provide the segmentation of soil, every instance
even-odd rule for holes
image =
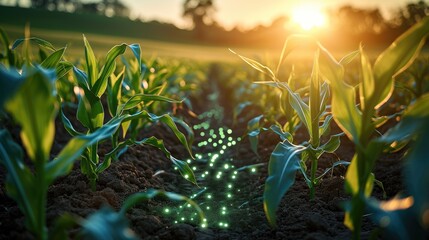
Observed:
[[[188,196],[206,187],[213,193],[214,202],[213,208],[228,204],[229,214],[225,219],[229,227],[219,227],[215,213],[206,212],[210,228],[200,228],[196,221],[174,223],[175,219],[161,212],[167,205],[173,208],[178,205],[164,199],[155,199],[140,204],[130,210],[127,214],[132,229],[141,239],[351,239],[351,232],[343,225],[344,213],[340,204],[349,198],[344,191],[344,176],[347,168],[341,166],[325,176],[316,190],[315,200],[309,201],[309,190],[301,174],[297,174],[296,182],[283,199],[277,213],[278,229],[270,228],[264,214],[262,200],[264,182],[267,175],[267,164],[257,168],[256,174],[249,171],[240,171],[238,180],[234,182],[234,198],[227,202],[221,198],[227,191],[225,187],[227,180],[213,181],[199,179],[200,188],[194,186],[182,178],[161,151],[148,146],[132,146],[121,158],[99,176],[96,190],[92,192],[86,177],[81,174],[78,161],[70,174],[55,181],[49,188],[47,210],[47,225],[52,227],[56,218],[65,213],[69,213],[85,217],[106,205],[116,210],[120,208],[124,199],[134,193],[144,191],[151,188],[160,189],[183,194]],[[270,154],[279,140],[276,135],[266,132],[261,137],[258,150],[259,156],[251,151],[248,140],[244,138],[235,145],[228,148],[218,161],[219,166],[229,163],[237,169],[243,166],[268,162]],[[0,239],[33,239],[32,235],[25,229],[23,216],[15,202],[6,195],[4,183],[6,173],[4,168],[0,166]],[[377,179],[383,183],[388,198],[393,197],[403,189],[401,178],[401,162],[403,151],[381,157],[374,172]],[[211,129],[232,128],[233,132],[231,136],[235,139],[242,137],[246,128],[245,124],[232,127],[230,105],[221,101],[204,106],[202,101],[194,101],[194,112],[200,116],[209,110],[224,107],[224,118],[220,120],[211,119]],[[165,140],[165,144],[175,157],[185,160],[189,157],[171,131],[161,125],[156,125],[142,133],[141,137],[156,136]],[[319,161],[319,174],[338,160],[350,160],[354,152],[353,145],[343,136],[341,146],[335,154],[325,154]],[[201,136],[201,130],[197,130],[193,151],[203,156],[217,151],[213,146],[196,147],[198,143],[208,140],[209,130],[205,131],[205,137]],[[53,156],[62,148],[69,138],[60,121],[57,121],[56,137],[53,149]],[[179,109],[176,114],[186,120],[192,127],[211,118],[199,119],[191,116],[186,109]],[[364,218],[362,239],[368,239],[375,227],[368,218]],[[195,174],[200,177],[208,163],[198,162],[193,165],[199,167]],[[375,186],[373,195],[379,199],[383,199],[383,190]],[[208,207],[207,202],[200,197],[194,200],[202,205],[203,211]],[[108,145],[100,147],[100,157],[109,150]],[[305,140],[306,136],[299,131],[296,138]],[[9,126],[15,136],[18,136],[16,128]],[[218,87],[221,97],[223,93],[222,87]],[[338,132],[334,125],[332,132]],[[232,174],[232,171],[225,171],[225,174]],[[207,97],[211,92],[203,92]]]

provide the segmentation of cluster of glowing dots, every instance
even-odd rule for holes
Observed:
[[[232,201],[235,192],[240,192],[240,189],[234,189],[234,183],[238,178],[238,172],[232,162],[234,160],[226,155],[228,149],[236,145],[242,139],[233,136],[233,132],[230,128],[221,127],[216,129],[210,128],[210,123],[206,121],[192,127],[203,140],[197,144],[200,150],[195,155],[196,162],[188,158],[186,161],[193,171],[200,186],[196,191],[197,193],[191,195],[190,198],[197,202],[200,206],[209,220],[210,224],[215,227],[228,228],[229,210],[234,207]],[[169,208],[165,208],[164,213],[168,215],[176,215],[175,223],[184,222],[195,222],[199,220],[198,214],[194,212],[190,205],[184,204],[175,209]],[[208,225],[207,220],[200,225],[207,228]],[[214,113],[206,113],[212,117]]]

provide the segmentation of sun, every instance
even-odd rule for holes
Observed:
[[[326,17],[325,15],[320,8],[314,5],[300,5],[293,9],[292,14],[292,21],[300,26],[303,30],[308,31],[309,31],[315,28],[323,27],[326,23]]]

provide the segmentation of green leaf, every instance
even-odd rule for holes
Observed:
[[[310,79],[309,114],[311,119],[310,124],[307,128],[308,128],[310,137],[310,142],[313,148],[317,148],[320,144],[319,131],[319,120],[321,113],[321,98],[320,94],[322,93],[321,90],[319,78],[319,72],[318,59],[319,51],[317,51],[314,58],[313,67]]]
[[[116,76],[113,73],[112,75],[110,79],[111,79],[111,83],[112,84],[108,85],[107,96],[108,109],[111,116],[116,116],[119,103],[120,100],[122,96],[122,83],[124,79],[125,66],[120,73]]]
[[[286,140],[290,142],[292,142],[293,138],[293,137],[289,132],[285,132],[277,125],[271,125],[270,128],[273,132],[280,136],[281,140],[281,141],[285,141]]]
[[[167,197],[169,200],[176,201],[184,201],[189,204],[198,212],[202,226],[202,227],[206,227],[207,225],[205,216],[203,212],[199,206],[193,201],[185,196],[170,192],[162,191],[164,190],[158,190],[150,189],[145,192],[137,193],[136,193],[128,197],[124,202],[120,211],[120,214],[125,215],[126,212],[131,208],[140,202],[148,200],[153,198],[159,196]]]
[[[323,149],[324,152],[332,153],[336,151],[340,145],[340,137],[344,135],[344,133],[339,133],[341,134],[332,135],[328,141],[318,148]]]
[[[90,85],[87,74],[86,76],[86,73],[79,69],[73,66],[73,70],[74,74],[76,77],[77,82],[79,86],[79,87],[83,88],[90,89]]]
[[[255,69],[267,75],[273,79],[273,80],[277,78],[275,76],[274,74],[271,70],[271,69],[264,65],[256,61],[246,57],[240,55],[236,53],[230,49],[229,49],[231,52],[239,57],[248,64]]]
[[[164,152],[164,153],[172,162],[178,169],[181,175],[187,180],[197,185],[196,179],[194,174],[192,170],[186,162],[175,158],[170,153],[165,147],[163,140],[160,140],[155,137],[151,137],[134,143],[139,144],[145,144],[153,146],[159,149]]]
[[[129,223],[125,215],[125,214],[115,212],[111,208],[107,207],[103,207],[102,209],[95,212],[82,222],[82,234],[85,239],[95,239],[114,240],[118,239],[125,240],[134,240],[138,239],[134,233],[129,227]]]
[[[90,89],[92,89],[96,83],[98,78],[98,72],[97,61],[94,54],[92,49],[90,45],[85,36],[84,34],[83,37],[85,48],[85,56],[87,68],[88,76],[88,82],[90,86]]]
[[[77,119],[86,127],[92,132],[103,125],[104,119],[104,110],[100,99],[96,96],[88,89],[82,85],[82,87],[84,93],[82,96],[78,96],[79,100],[78,106]]]
[[[311,35],[293,34],[288,37],[283,46],[276,72],[278,74],[279,71],[281,66],[284,62],[287,56],[295,49],[301,46],[305,46],[307,49],[310,48],[316,48],[316,41]]]
[[[54,84],[55,76],[54,72],[38,68],[30,70],[25,77],[25,81],[20,87],[16,94],[6,103],[6,109],[12,114],[14,118],[22,127],[21,138],[28,154],[33,161],[40,163],[48,160],[49,155],[53,141],[55,129],[54,122],[57,110],[57,102],[54,96]]]
[[[73,68],[73,64],[72,64],[69,62],[64,61],[60,61],[57,65],[56,67],[56,71],[57,79],[61,79],[63,77]]]
[[[351,86],[345,83],[343,79],[344,73],[343,67],[327,52],[321,51],[319,62],[320,64],[320,71],[325,80],[330,84],[332,92],[332,114],[335,120],[340,127],[355,144],[359,143],[360,132],[362,123],[362,115],[355,103],[356,95],[355,89]]]
[[[180,132],[172,118],[167,114],[166,114],[159,116],[156,115],[151,113],[147,113],[148,116],[150,117],[151,121],[159,121],[165,124],[170,128],[181,143],[187,150],[191,157],[193,158],[192,151],[189,145],[185,136],[182,132]]]
[[[126,110],[132,109],[139,105],[139,104],[143,102],[158,101],[173,103],[181,103],[182,101],[175,100],[170,98],[158,95],[140,93],[132,96],[127,102],[120,106],[120,110],[119,112]]]
[[[260,115],[250,120],[247,125],[247,131],[248,131],[247,135],[248,135],[252,151],[256,154],[258,155],[257,151],[258,141],[260,130],[261,129],[260,125],[260,121],[264,116],[262,115]]]
[[[15,60],[16,58],[14,52],[13,53],[10,47],[10,44],[9,39],[5,31],[1,28],[0,29],[0,39],[2,43],[5,48],[5,50],[6,56],[8,60],[9,66],[15,66]]]
[[[278,144],[272,153],[269,161],[268,176],[265,183],[264,194],[264,210],[267,218],[270,224],[275,227],[276,225],[276,211],[282,198],[293,184],[295,180],[296,171],[300,169],[298,154],[306,148],[300,146],[296,146],[286,141]]]
[[[68,118],[67,118],[61,108],[60,110],[60,114],[61,120],[64,126],[64,127],[69,134],[74,137],[75,136],[81,135],[82,134],[75,130],[72,124]]]
[[[4,68],[0,67],[0,86],[2,86],[0,89],[0,108],[1,110],[4,106],[5,102],[15,95],[18,90],[25,81],[25,77],[20,75],[16,70],[10,69],[12,70],[7,70]]]
[[[129,116],[123,116],[119,118],[113,118],[107,123],[100,128],[93,132],[87,135],[80,135],[73,138],[67,144],[54,160],[50,161],[46,166],[46,174],[48,182],[51,182],[56,178],[64,175],[68,173],[71,169],[75,160],[80,157],[83,152],[87,147],[91,146],[111,137],[119,128],[122,121],[126,119],[126,117],[136,117],[128,115]]]
[[[330,128],[330,124],[333,118],[333,116],[331,115],[327,115],[324,120],[324,121],[320,127],[319,130],[319,134],[320,136],[324,136],[329,133]]]
[[[62,58],[66,49],[67,48],[62,48],[54,52],[45,59],[41,64],[41,66],[47,69],[51,69],[56,67]]]
[[[377,108],[383,104],[391,95],[393,88],[393,77],[394,77],[406,69],[414,61],[424,44],[426,36],[429,32],[429,17],[426,17],[416,24],[404,33],[391,44],[377,59],[374,65],[374,80],[376,81],[374,94],[368,100],[368,106]]]
[[[30,228],[36,225],[36,205],[32,190],[33,189],[34,177],[28,168],[23,164],[23,152],[19,145],[14,142],[10,134],[5,130],[0,130],[0,161],[5,167],[7,171],[6,188],[8,195],[12,197],[16,201],[26,217],[26,223]]]
[[[109,76],[113,73],[116,67],[116,65],[115,61],[118,56],[123,54],[125,52],[127,44],[122,44],[120,45],[114,46],[107,54],[106,61],[102,69],[99,77],[94,84],[92,89],[91,89],[96,96],[101,97],[105,91],[107,87],[108,81],[107,81]]]
[[[29,38],[25,38],[17,39],[13,44],[11,48],[13,50],[14,50],[23,43],[23,42],[28,41],[32,42],[38,45],[38,46],[46,48],[52,51],[56,51],[56,50],[51,43],[45,40],[36,37],[33,37]]]

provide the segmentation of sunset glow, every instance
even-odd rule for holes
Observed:
[[[302,5],[293,9],[292,14],[292,21],[297,24],[304,30],[308,31],[313,29],[315,28],[322,27],[326,25],[326,17],[325,15],[320,8],[310,5]]]

